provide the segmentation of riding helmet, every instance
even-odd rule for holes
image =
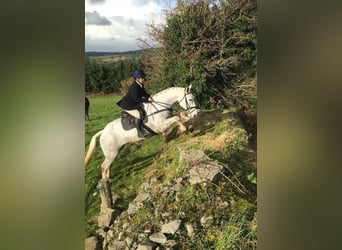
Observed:
[[[135,70],[133,74],[133,77],[134,79],[139,78],[145,78],[145,74],[143,70]]]

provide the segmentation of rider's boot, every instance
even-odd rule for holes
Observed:
[[[138,135],[139,138],[144,138],[148,136],[148,134],[143,127],[143,121],[140,119],[136,119],[136,123],[137,127]]]

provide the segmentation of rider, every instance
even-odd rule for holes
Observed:
[[[134,71],[133,76],[134,80],[128,89],[128,91],[126,94],[117,104],[128,113],[135,117],[137,126],[138,134],[139,137],[145,137],[146,135],[142,126],[143,125],[143,121],[146,115],[146,113],[144,109],[143,102],[152,102],[152,96],[146,92],[144,87],[145,75],[144,71],[138,69]]]

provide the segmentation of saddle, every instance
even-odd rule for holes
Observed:
[[[136,128],[138,131],[138,136],[141,137],[146,137],[150,135],[155,135],[156,133],[150,128],[143,124],[147,122],[146,116],[145,118],[143,121],[143,122],[139,119],[133,116],[127,112],[126,111],[122,111],[121,114],[121,124],[124,130],[130,130]]]
[[[121,124],[124,130],[130,130],[137,127],[136,120],[138,118],[136,118],[128,113],[124,111],[122,111],[121,114]]]

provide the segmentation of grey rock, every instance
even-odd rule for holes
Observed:
[[[161,214],[164,209],[164,204],[160,204],[159,206],[155,208],[154,214],[156,219],[159,218]]]
[[[130,247],[132,246],[133,240],[133,239],[129,237],[128,236],[125,240],[127,246]]]
[[[183,178],[179,177],[181,178],[177,178],[176,181],[177,184],[182,182]]]
[[[100,250],[102,247],[101,248],[99,240],[95,237],[90,237],[85,239],[85,250]]]
[[[193,150],[186,156],[184,158],[185,161],[190,164],[193,164],[206,161],[210,159],[202,150]]]
[[[189,237],[195,236],[194,235],[194,229],[192,225],[193,224],[188,223],[184,225],[186,226],[185,227],[187,231]]]
[[[175,234],[175,233],[179,228],[182,221],[180,220],[175,220],[171,222],[163,225],[162,226],[161,232],[164,233],[169,234],[173,234],[171,235]]]
[[[135,250],[153,250],[153,247],[152,246],[144,245],[138,245],[137,249]]]
[[[207,228],[211,226],[213,222],[213,216],[203,216],[200,220],[200,222],[202,226]]]
[[[162,218],[165,219],[171,216],[172,214],[169,212],[165,212],[161,214]]]
[[[142,202],[150,198],[150,197],[149,193],[142,192],[140,193],[139,193],[135,199],[134,198],[133,202]]]
[[[101,227],[109,227],[111,224],[113,220],[115,210],[110,208],[102,208],[100,214],[98,218],[98,226]]]
[[[129,208],[128,206],[127,212],[129,215],[134,214],[143,206],[143,202],[149,199],[150,197],[150,195],[149,194],[145,192],[140,192],[133,201],[129,203]]]
[[[226,201],[222,201],[224,202],[220,202],[218,205],[218,208],[223,209],[229,207],[229,203]]]
[[[140,202],[131,202],[130,201],[129,206],[127,210],[127,212],[129,215],[134,214],[144,205]]]
[[[148,241],[143,242],[139,244],[136,250],[153,250],[157,245],[157,244],[153,242],[146,240]]]
[[[164,244],[167,240],[166,236],[162,233],[158,232],[159,233],[155,233],[149,236],[149,240],[153,242],[160,243],[160,244]]]
[[[189,172],[190,174],[189,182],[192,184],[200,183],[202,182],[209,181],[214,182],[215,177],[219,174],[222,168],[223,167],[217,164],[200,164],[191,168]]]
[[[150,184],[146,182],[145,182],[143,183],[142,183],[140,188],[142,189],[140,190],[146,191],[150,190],[152,188]]]
[[[171,187],[171,190],[178,191],[180,191],[183,186],[181,183],[177,183]]]
[[[116,240],[112,242],[108,248],[108,250],[126,250],[127,248],[126,242],[124,241],[122,241]]]

